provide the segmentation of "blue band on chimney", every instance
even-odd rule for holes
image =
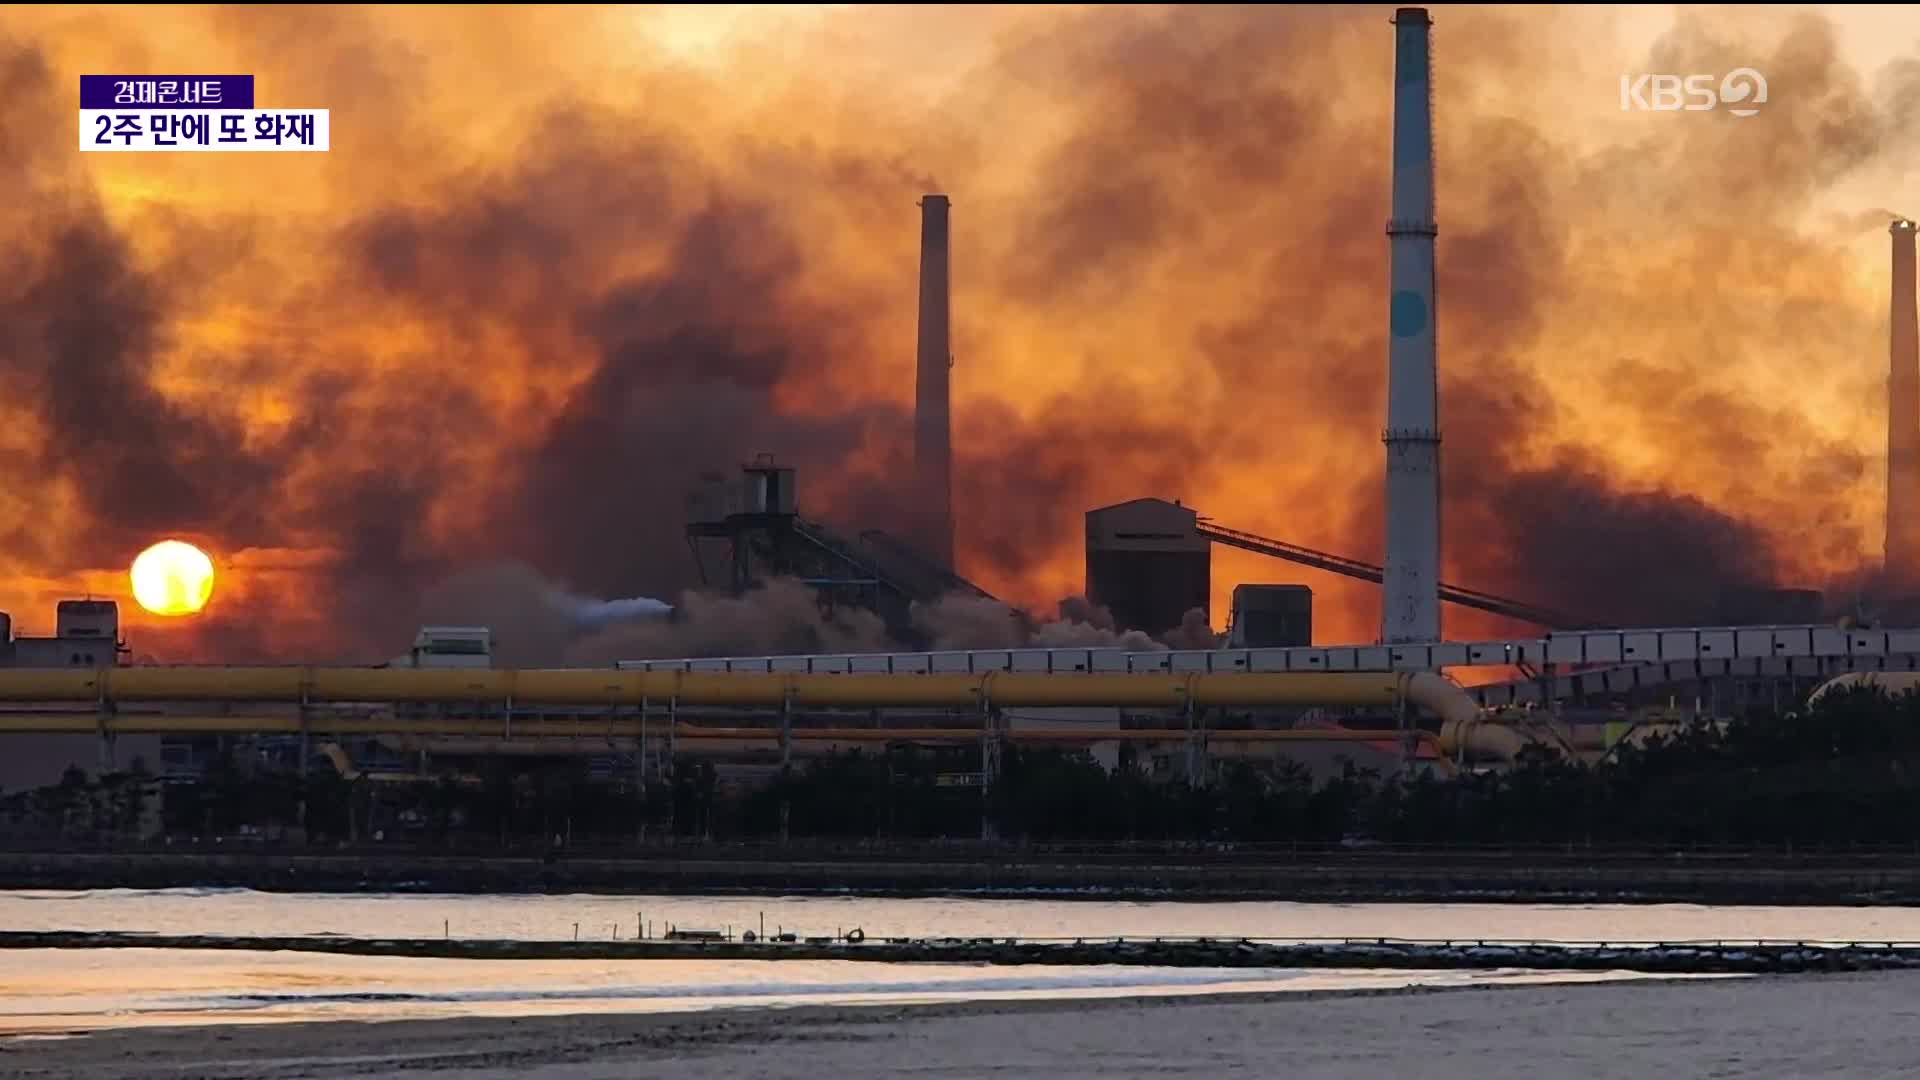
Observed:
[[[1428,324],[1426,302],[1417,292],[1403,290],[1393,294],[1390,305],[1390,326],[1392,334],[1397,337],[1412,337],[1422,332]]]

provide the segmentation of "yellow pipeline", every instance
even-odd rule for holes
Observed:
[[[500,722],[468,722],[460,727],[467,739],[442,737],[444,724],[412,725],[380,742],[392,749],[454,755],[462,753],[595,753],[612,741],[630,744],[641,733],[637,722],[625,718],[611,730],[605,724],[560,730],[555,726],[540,727],[528,735],[525,724],[515,723],[511,740],[502,737]],[[983,729],[958,727],[928,728],[807,728],[791,729],[793,742],[975,742],[983,736]],[[1184,728],[1070,729],[1011,729],[998,732],[1005,740],[1018,743],[1180,742],[1190,735]],[[1396,741],[1398,731],[1333,728],[1207,730],[1208,743],[1316,742],[1327,743]],[[682,723],[675,725],[674,734],[678,741],[778,742],[779,729],[771,727],[717,727]],[[1430,732],[1414,732],[1415,742],[1439,750],[1438,738]],[[665,739],[664,724],[649,727],[648,739]],[[316,724],[314,730],[330,729],[330,725]]]
[[[1481,716],[1460,720],[1449,720],[1443,724],[1438,741],[1441,753],[1448,758],[1477,759],[1489,758],[1508,763],[1515,761],[1527,746],[1541,742],[1534,733]]]
[[[150,713],[0,712],[0,734],[292,734],[394,736],[407,741],[403,746],[438,753],[595,753],[615,740],[630,742],[642,736],[643,726],[638,716],[518,719],[509,725],[500,718],[444,716],[402,717],[317,715],[304,727],[296,715],[181,715]],[[982,728],[795,728],[788,735],[793,742],[972,742],[983,736]],[[1211,744],[1391,742],[1400,736],[1397,731],[1332,728],[1296,729],[1213,729],[1204,733]],[[1014,743],[1175,742],[1190,736],[1184,728],[1121,729],[1005,729],[1000,734]],[[777,727],[721,727],[676,722],[673,737],[692,743],[726,741],[778,745],[781,733]],[[1448,752],[1432,732],[1414,731],[1413,739],[1443,760]],[[644,728],[649,738],[664,739],[668,725],[656,719]],[[424,737],[460,737],[475,742],[419,741]],[[337,758],[343,756],[337,747],[323,747],[321,752]]]
[[[304,667],[131,667],[77,670],[55,669],[0,669],[0,702],[279,702],[455,703],[524,706],[632,706],[646,703],[720,707],[961,708],[1099,706],[1178,708],[1190,702],[1196,706],[1424,706],[1448,718],[1478,714],[1470,698],[1453,684],[1430,674],[1344,673],[842,675],[701,673],[676,671],[334,668]]]
[[[311,734],[541,738],[586,740],[631,739],[642,735],[643,725],[639,716],[514,719],[449,716],[400,717],[315,715],[305,723],[293,715],[184,715],[149,713],[108,714],[0,712],[0,734],[65,734],[105,732],[115,734]],[[981,738],[984,729],[973,727],[794,727],[788,730],[792,740],[861,741],[966,741]],[[1186,739],[1190,733],[1185,728],[1002,728],[1000,734],[1013,741],[1053,742],[1158,741]],[[1400,736],[1397,731],[1332,728],[1293,729],[1207,729],[1204,735],[1215,742],[1335,742],[1392,741]],[[681,722],[672,725],[674,737],[681,739],[768,740],[780,737],[775,726],[713,726]],[[657,717],[643,727],[649,738],[665,738],[668,725]],[[1434,734],[1415,731],[1417,741],[1439,746]]]

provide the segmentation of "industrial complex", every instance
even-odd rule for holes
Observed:
[[[630,660],[607,668],[537,671],[496,669],[487,627],[424,627],[409,653],[378,669],[128,667],[114,603],[97,599],[62,602],[53,638],[16,638],[0,615],[0,733],[11,739],[61,737],[62,755],[89,768],[124,766],[133,752],[184,776],[240,738],[291,766],[408,780],[485,757],[575,755],[595,759],[602,775],[645,782],[669,776],[676,758],[697,754],[764,777],[809,756],[900,744],[964,749],[968,782],[991,786],[1001,746],[1032,743],[1077,749],[1112,769],[1125,745],[1152,776],[1206,785],[1219,761],[1291,758],[1331,771],[1348,762],[1390,770],[1501,768],[1533,745],[1590,758],[1688,717],[1801,700],[1820,682],[1855,673],[1920,669],[1920,631],[1840,624],[1810,590],[1764,590],[1732,596],[1695,626],[1631,628],[1443,581],[1430,20],[1424,8],[1396,14],[1384,460],[1385,552],[1379,565],[1254,534],[1152,495],[1085,511],[1085,596],[1125,629],[1164,639],[1194,618],[1226,629],[1209,648],[1042,647],[942,651],[915,625],[915,609],[956,595],[993,601],[955,562],[951,407],[950,200],[942,193],[922,198],[913,505],[901,509],[899,531],[848,531],[805,512],[801,475],[772,454],[702,481],[688,501],[687,548],[704,586],[742,593],[776,577],[804,582],[828,611],[846,606],[878,614],[902,652]],[[1920,574],[1920,354],[1915,325],[1915,226],[1893,222],[1886,596],[1910,597]],[[1378,640],[1347,645],[1315,643],[1311,589],[1285,580],[1237,585],[1229,613],[1211,610],[1215,544],[1380,585],[1382,613]],[[1449,642],[1441,614],[1454,604],[1534,626],[1532,636]],[[1470,684],[1454,668],[1490,673]]]

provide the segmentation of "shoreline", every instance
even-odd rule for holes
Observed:
[[[330,853],[0,852],[0,890],[242,888],[285,893],[381,892],[458,894],[757,895],[1043,899],[1458,903],[1691,903],[1736,906],[1876,906],[1920,904],[1920,855],[1813,856],[1674,854],[1621,856],[1578,852],[1369,854],[1275,853],[1252,857],[1169,853],[1120,859],[1048,854],[797,855],[686,851],[634,856],[539,856]]]
[[[182,1073],[209,1078],[333,1075],[406,1076],[457,1070],[462,1077],[586,1078],[645,1073],[668,1078],[723,1075],[881,1077],[934,1062],[959,1073],[1051,1071],[1063,1077],[1157,1075],[1176,1067],[1208,1073],[1286,1065],[1289,1076],[1379,1075],[1396,1069],[1439,1078],[1481,1076],[1517,1060],[1551,1061],[1562,1075],[1646,1075],[1658,1065],[1679,1074],[1702,1075],[1733,1060],[1761,1064],[1770,1075],[1889,1075],[1889,1063],[1914,1061],[1920,1040],[1897,1021],[1908,1011],[1917,977],[1882,974],[1271,992],[1155,997],[724,1009],[692,1013],[582,1014],[511,1018],[312,1022],[106,1030],[70,1039],[0,1041],[0,1075],[126,1077]],[[1871,1041],[1858,1038],[1861,1029],[1884,1032]]]

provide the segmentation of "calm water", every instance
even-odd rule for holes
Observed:
[[[101,891],[0,893],[0,927],[17,930],[112,930],[176,934],[569,939],[630,938],[642,920],[658,935],[669,925],[716,928],[786,930],[821,936],[860,926],[869,936],[1120,937],[1195,936],[1275,938],[1354,937],[1664,940],[1711,939],[1920,940],[1920,908],[1716,908],[1695,906],[1349,905],[1266,903],[1203,904],[941,899],[266,894],[244,890]],[[1148,995],[1586,980],[1622,975],[1500,972],[1419,972],[896,964],[850,961],[509,961],[381,958],[292,953],[117,949],[0,951],[0,1034],[62,1032],[120,1025],[687,1010],[750,1006]]]

